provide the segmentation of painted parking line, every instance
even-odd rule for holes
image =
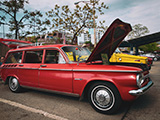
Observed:
[[[6,104],[8,104],[12,106],[20,108],[28,111],[31,112],[43,115],[46,117],[57,120],[68,120],[68,119],[52,114],[51,114],[42,110],[33,108],[22,104],[18,103],[8,100],[0,98],[0,102],[2,102]]]

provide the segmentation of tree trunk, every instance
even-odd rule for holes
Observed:
[[[70,44],[73,44],[74,40],[75,40],[77,35],[81,29],[85,26],[85,22],[78,30],[78,31],[75,32],[73,38],[72,39],[72,43]]]
[[[15,33],[15,39],[18,39],[18,30],[16,28]]]

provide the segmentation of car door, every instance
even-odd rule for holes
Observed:
[[[22,84],[23,85],[25,86],[38,87],[38,77],[40,65],[42,64],[43,50],[27,50],[29,51],[25,51],[23,61],[20,65],[19,63],[18,76]]]
[[[67,92],[72,92],[72,75],[73,73],[72,69],[72,65],[70,64],[66,64],[65,60],[63,56],[59,50],[55,49],[46,49],[45,52],[44,62],[41,66],[39,70],[39,87],[41,88],[53,90]]]
[[[6,80],[8,76],[13,76],[18,78],[18,72],[19,68],[18,70],[19,66],[20,62],[21,64],[22,57],[22,53],[24,52],[20,51],[16,51],[16,53],[14,50],[13,52],[9,52],[6,57],[4,64],[1,66],[3,69],[4,70],[0,71],[2,75],[1,77],[5,80]]]

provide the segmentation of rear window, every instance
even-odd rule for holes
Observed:
[[[15,53],[10,53],[7,58],[5,62],[6,63],[21,63],[22,59],[22,52],[13,52]]]
[[[42,62],[43,50],[39,50],[35,51],[27,51],[25,52],[25,56],[24,63],[41,63]]]

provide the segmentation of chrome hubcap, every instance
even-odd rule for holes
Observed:
[[[17,88],[18,84],[18,82],[16,78],[13,78],[10,82],[10,87],[13,91],[14,90]]]
[[[113,93],[111,89],[110,90],[107,86],[101,85],[99,85],[95,87],[91,92],[91,100],[94,106],[98,109],[104,111],[108,110],[112,108],[115,102],[114,94]]]
[[[96,101],[100,104],[98,105],[105,106],[108,104],[109,104],[110,100],[111,100],[110,96],[106,90],[99,90],[96,94]]]

